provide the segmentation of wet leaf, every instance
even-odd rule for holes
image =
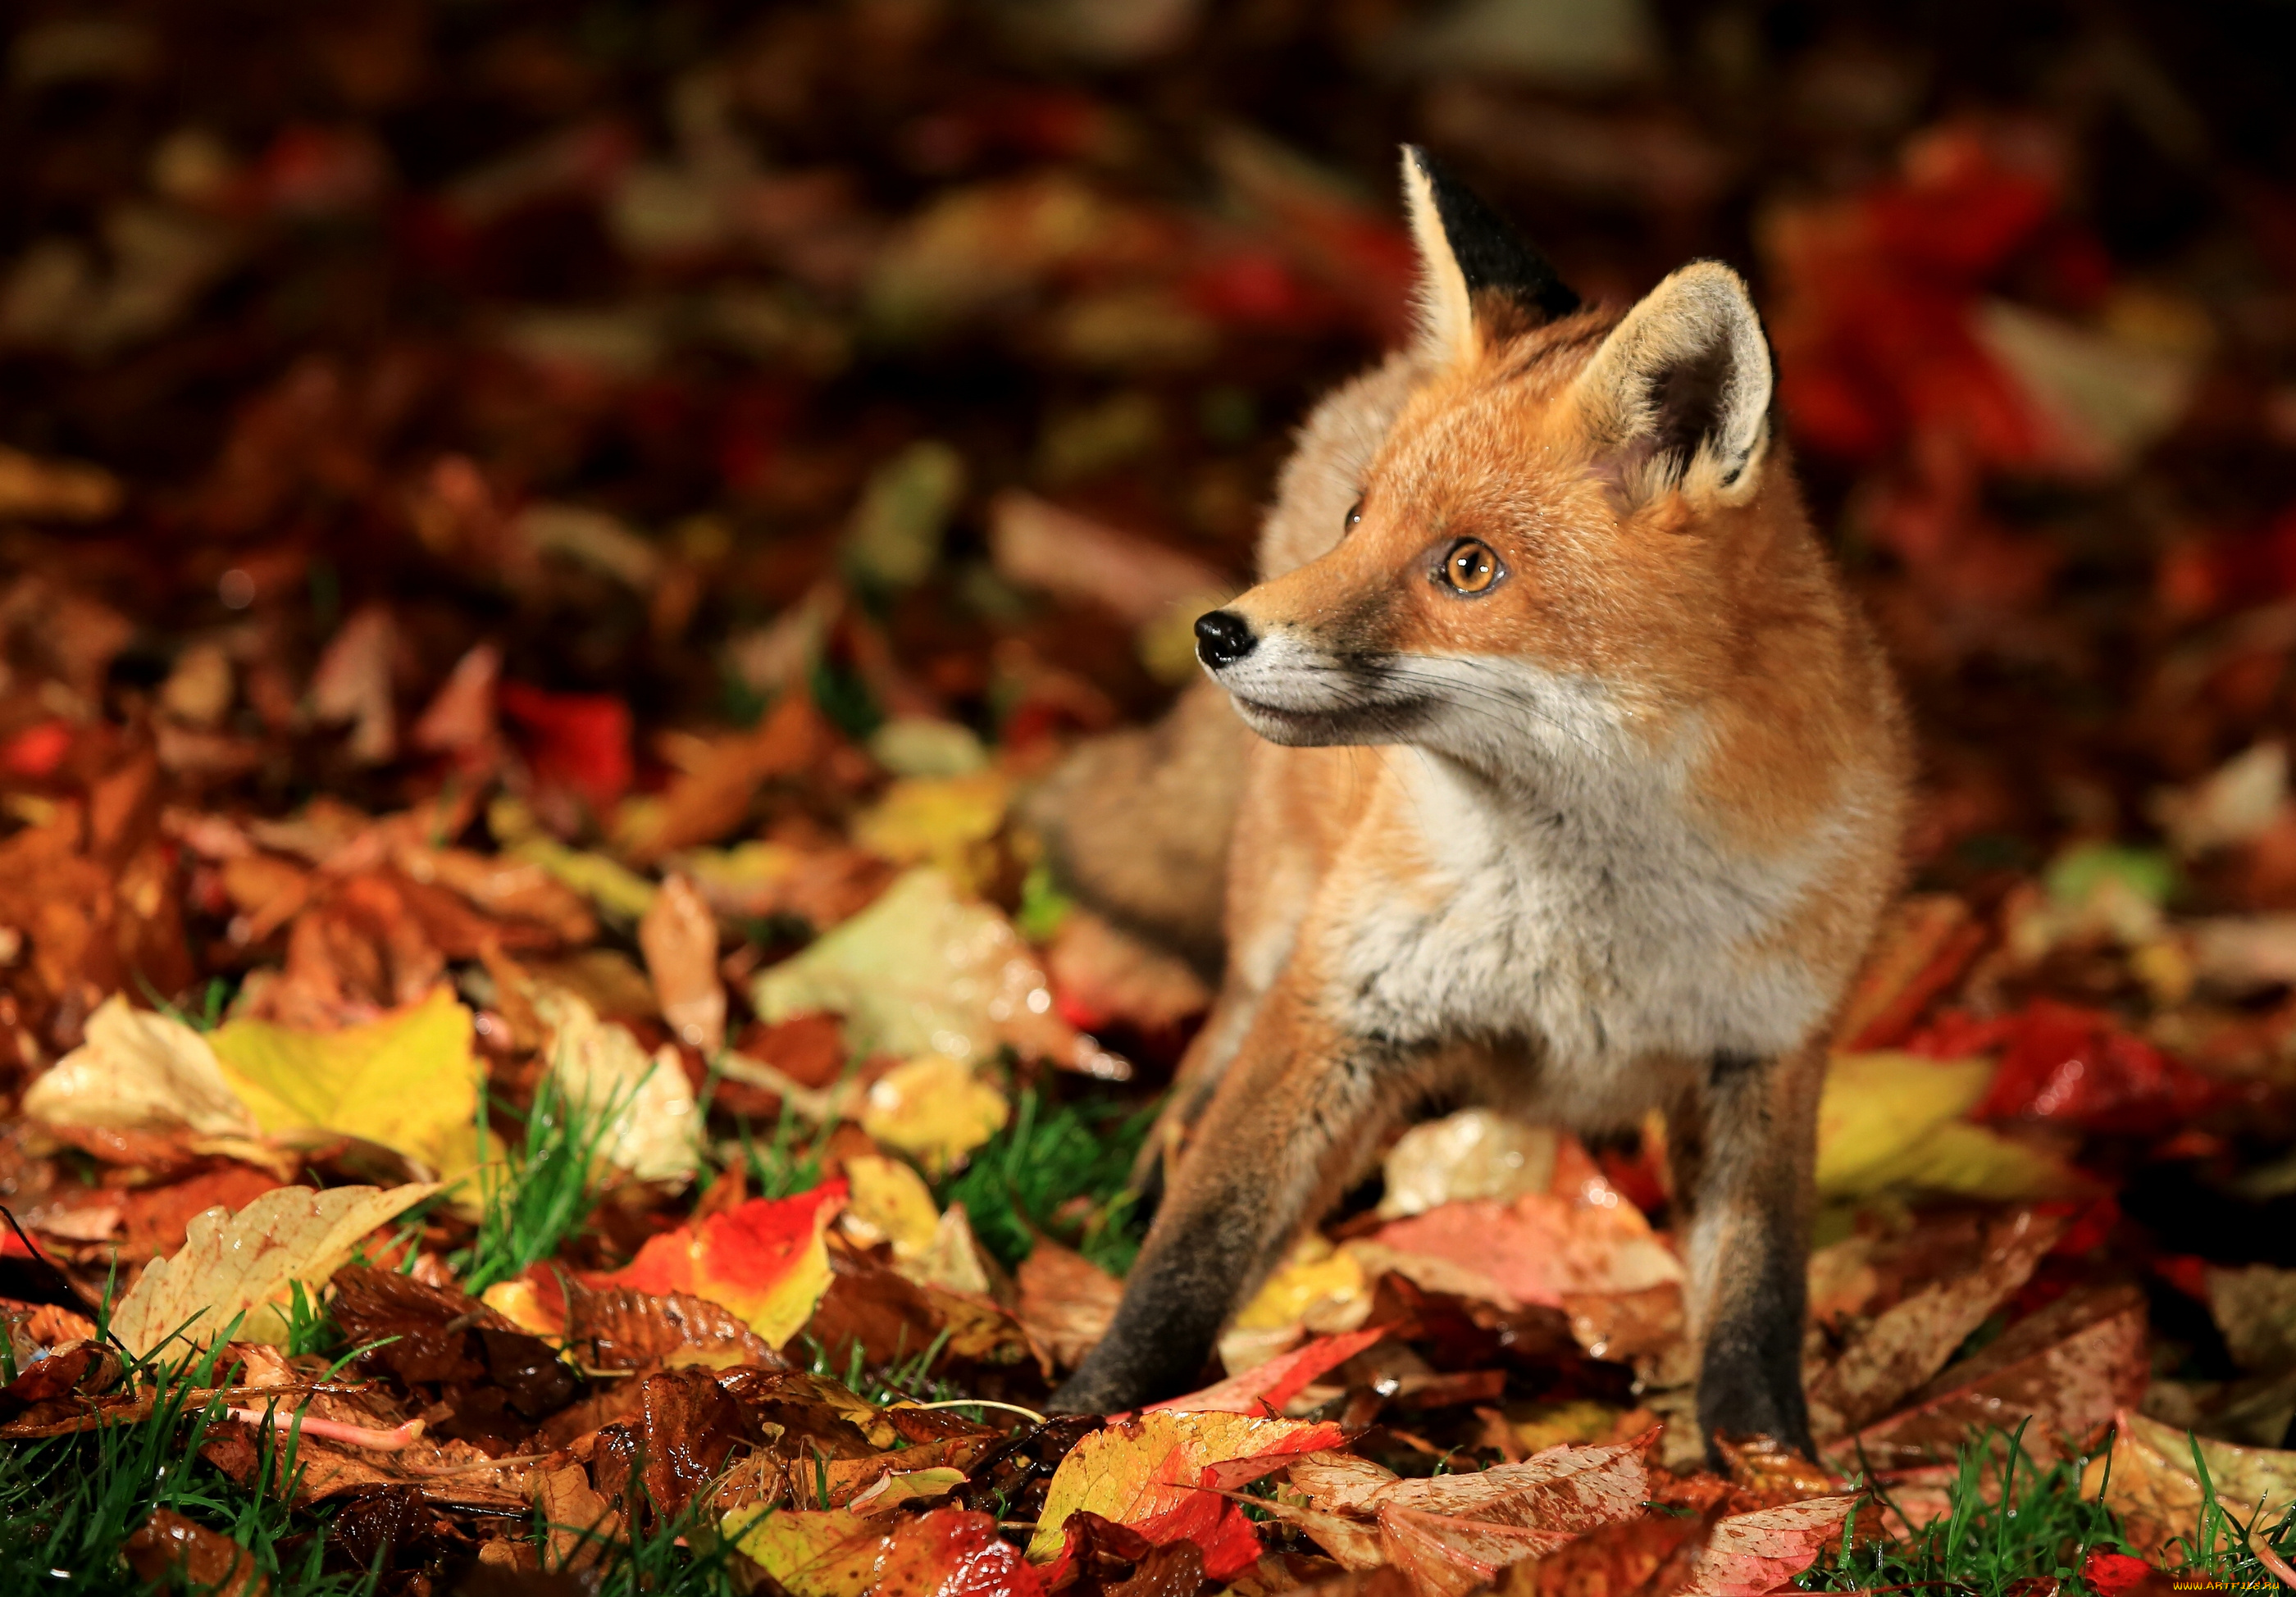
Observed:
[[[207,1038],[167,1015],[131,1009],[122,996],[114,994],[87,1019],[86,1041],[34,1081],[23,1096],[26,1114],[57,1124],[143,1129],[183,1126],[209,1135],[254,1135],[257,1120],[226,1078]]]
[[[643,1180],[685,1183],[698,1169],[701,1118],[693,1090],[673,1048],[667,1046],[649,1057],[626,1026],[599,1020],[589,1003],[568,990],[543,982],[530,991],[535,1015],[551,1029],[547,1057],[570,1101],[595,1115],[612,1110],[599,1151],[603,1160]]]
[[[270,1587],[253,1555],[241,1544],[169,1508],[155,1509],[149,1519],[123,1544],[123,1555],[138,1577],[152,1586],[184,1584],[215,1593],[215,1597],[261,1597]]]
[[[2204,1465],[2217,1497],[2234,1516],[2268,1527],[2296,1498],[2296,1452],[2243,1446],[2204,1437],[2197,1441],[2201,1464],[2195,1464],[2192,1434],[2136,1413],[2125,1411],[2116,1415],[2114,1440],[2106,1455],[2090,1461],[2081,1487],[2091,1497],[2103,1491],[2104,1502],[2121,1515],[2128,1544],[2139,1552],[2159,1556],[2172,1538],[2194,1536],[2204,1496],[2199,1469]]]
[[[689,1293],[730,1309],[770,1347],[779,1349],[805,1325],[832,1278],[824,1233],[847,1199],[843,1182],[829,1182],[802,1195],[783,1199],[757,1199],[650,1239],[630,1265],[603,1279],[652,1294]]]
[[[966,1064],[942,1053],[928,1053],[902,1063],[871,1084],[861,1107],[861,1125],[873,1141],[914,1157],[929,1174],[939,1176],[961,1167],[968,1154],[988,1142],[1010,1119],[1011,1107],[1004,1093],[977,1077]]]
[[[1414,1216],[1457,1200],[1489,1200],[1503,1203],[1549,1189],[1556,1161],[1556,1134],[1551,1128],[1529,1126],[1488,1110],[1472,1109],[1414,1126],[1400,1138],[1383,1160],[1384,1189],[1378,1213],[1390,1218]]]
[[[119,1304],[111,1318],[111,1332],[137,1353],[150,1352],[181,1326],[193,1342],[210,1341],[242,1312],[246,1316],[237,1334],[246,1341],[281,1342],[288,1331],[280,1311],[294,1282],[314,1296],[365,1236],[439,1189],[433,1183],[412,1183],[391,1189],[342,1187],[324,1192],[283,1187],[264,1194],[231,1216],[214,1210],[192,1222],[186,1245],[170,1259],[152,1262]]]
[[[1903,1468],[1947,1460],[1971,1429],[2030,1416],[2024,1446],[2035,1458],[2050,1461],[2140,1396],[2150,1379],[2143,1298],[2132,1288],[2081,1289],[2017,1323],[1986,1347],[1947,1369],[1906,1399],[1903,1408],[1824,1449],[1825,1461],[1839,1470]]]
[[[359,1136],[414,1157],[448,1181],[471,1169],[480,1155],[475,1128],[480,1070],[472,1052],[472,1016],[442,986],[423,1001],[367,1025],[324,1033],[298,1030],[256,1020],[231,1020],[210,1038],[225,1076],[267,1134],[316,1126]]]
[[[1838,1537],[1842,1524],[1857,1497],[1845,1495],[1813,1498],[1774,1508],[1726,1516],[1718,1522],[1697,1559],[1684,1597],[1760,1597],[1787,1585],[1811,1564],[1829,1542]]]
[[[755,981],[750,998],[758,1014],[771,1023],[807,1011],[829,1010],[845,1016],[849,1045],[857,1053],[882,1052],[910,1057],[938,1052],[967,1064],[987,1060],[1005,1042],[1025,1055],[1067,1062],[1077,1056],[1078,1039],[1052,1012],[1051,995],[1042,970],[1018,935],[994,908],[962,901],[946,874],[921,867],[901,877],[871,906]]]
[[[1156,1543],[1186,1536],[1205,1548],[1207,1574],[1223,1579],[1258,1556],[1258,1544],[1240,1510],[1196,1485],[1206,1469],[1241,1459],[1263,1460],[1301,1454],[1337,1445],[1341,1434],[1338,1426],[1220,1413],[1152,1413],[1126,1420],[1086,1437],[1062,1462],[1052,1480],[1028,1554],[1035,1563],[1053,1560],[1062,1547],[1062,1527],[1070,1514],[1085,1510],[1139,1530]]]
[[[1988,1229],[1984,1257],[1976,1268],[1954,1279],[1931,1283],[1863,1325],[1831,1364],[1807,1382],[1814,1431],[1827,1437],[1871,1420],[1934,1375],[2003,1299],[2025,1283],[2042,1257],[2063,1233],[2065,1224],[2023,1209],[2004,1216]]]
[[[1824,1197],[1860,1198],[1898,1187],[2004,1200],[2046,1198],[2079,1192],[2085,1183],[2062,1160],[1961,1119],[1984,1100],[1997,1072],[1984,1059],[1938,1060],[1904,1052],[1833,1054],[1819,1112],[1818,1189]]]
[[[1336,1336],[1322,1337],[1200,1391],[1148,1405],[1147,1412],[1210,1413],[1219,1412],[1257,1415],[1283,1413],[1286,1405],[1312,1382],[1388,1335],[1384,1328],[1375,1327]]]

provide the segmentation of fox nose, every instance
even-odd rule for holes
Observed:
[[[1252,651],[1258,642],[1246,618],[1229,610],[1216,610],[1199,617],[1194,625],[1199,659],[1207,666],[1217,670],[1242,659]]]

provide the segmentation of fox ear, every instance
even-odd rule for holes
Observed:
[[[1716,261],[1692,264],[1670,275],[1631,310],[1594,356],[1573,385],[1579,412],[1603,468],[1628,503],[1640,504],[1678,487],[1694,501],[1737,503],[1751,494],[1768,444],[1773,373],[1768,344],[1745,285],[1735,272]]]
[[[1421,348],[1440,364],[1447,364],[1471,356],[1476,346],[1474,325],[1479,299],[1488,292],[1498,293],[1549,321],[1578,309],[1579,297],[1561,281],[1551,264],[1529,247],[1478,197],[1415,145],[1403,147],[1403,179],[1409,219],[1421,259]]]

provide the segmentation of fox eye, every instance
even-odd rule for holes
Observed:
[[[1359,499],[1350,506],[1344,518],[1342,533],[1343,536],[1358,526],[1362,519],[1362,501]]]
[[[1480,540],[1464,539],[1452,545],[1443,560],[1441,579],[1457,593],[1477,595],[1491,588],[1502,572],[1496,553]]]

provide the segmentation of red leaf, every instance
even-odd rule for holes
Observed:
[[[1388,1335],[1384,1327],[1374,1327],[1334,1336],[1322,1337],[1202,1390],[1149,1405],[1149,1411],[1218,1412],[1253,1414],[1276,1414],[1314,1380]]]
[[[625,702],[611,695],[554,694],[516,682],[504,682],[499,691],[500,708],[520,728],[519,742],[538,780],[570,788],[601,809],[620,798],[630,787],[634,775],[631,715]]]

